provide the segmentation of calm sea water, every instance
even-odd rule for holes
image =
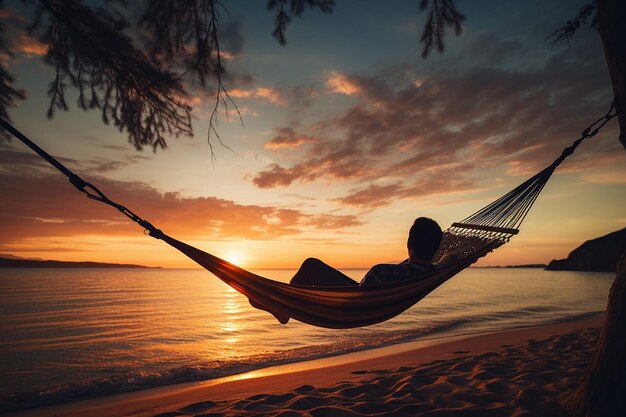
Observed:
[[[214,378],[272,365],[339,354],[422,338],[492,331],[569,320],[604,311],[613,274],[578,272],[550,272],[537,269],[514,269],[470,268],[445,284],[405,313],[385,323],[364,328],[340,331],[318,328],[291,321],[287,326],[279,325],[269,314],[253,309],[245,298],[204,270],[80,269],[1,269],[0,274],[0,411],[74,400],[182,382]],[[257,273],[286,282],[295,271],[266,269]],[[366,270],[346,270],[349,276],[360,280]]]

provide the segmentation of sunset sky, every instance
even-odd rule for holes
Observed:
[[[422,60],[419,39],[425,19],[415,0],[390,2],[339,0],[330,16],[314,10],[294,19],[287,31],[287,45],[282,47],[272,38],[273,16],[265,10],[265,1],[224,1],[231,15],[223,13],[223,45],[227,53],[228,89],[241,111],[244,127],[234,113],[220,122],[219,133],[229,149],[217,147],[214,162],[207,144],[208,119],[214,97],[191,83],[187,100],[195,106],[194,137],[170,138],[168,150],[135,152],[124,134],[102,123],[99,113],[79,110],[70,96],[71,110],[46,120],[46,89],[54,74],[40,59],[46,48],[24,34],[21,2],[9,1],[2,16],[15,57],[3,57],[28,97],[10,112],[15,126],[78,174],[174,237],[249,268],[296,268],[305,257],[314,256],[338,267],[361,267],[405,259],[407,230],[416,216],[431,216],[445,228],[492,201],[553,161],[584,127],[607,111],[612,95],[600,40],[595,30],[584,26],[569,43],[554,44],[546,37],[575,15],[585,1],[456,1],[467,18],[462,36],[447,35],[447,51]],[[133,263],[167,267],[192,267],[192,262],[162,242],[144,236],[140,228],[110,208],[88,200],[18,141],[0,143],[0,253],[29,258]],[[585,144],[555,173],[512,242],[480,261],[479,265],[542,263],[565,256],[583,241],[626,227],[626,153],[617,140],[617,121],[612,121],[600,134]]]

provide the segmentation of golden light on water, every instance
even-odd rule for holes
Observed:
[[[234,318],[241,312],[241,305],[242,301],[237,292],[232,287],[227,287],[224,293],[224,300],[221,306],[221,310],[223,318],[222,322],[220,324],[220,332],[223,334],[230,334],[224,338],[225,342],[230,345],[236,344],[240,340],[239,333],[242,328],[242,326],[239,321]]]
[[[241,302],[240,298],[237,292],[233,288],[229,287],[225,291],[224,296],[225,300],[222,306],[222,312],[226,315],[238,314],[241,310],[240,302]]]

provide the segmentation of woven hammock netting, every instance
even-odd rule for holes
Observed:
[[[71,183],[91,199],[110,205],[140,225],[151,236],[162,240],[180,251],[256,304],[271,312],[315,326],[337,329],[359,327],[383,322],[405,311],[445,282],[482,257],[506,243],[517,233],[522,222],[557,166],[575,150],[582,141],[595,135],[616,114],[613,104],[608,112],[584,130],[579,138],[563,151],[561,155],[547,167],[498,199],[444,231],[441,247],[432,261],[436,264],[445,254],[454,260],[416,279],[379,285],[355,286],[307,287],[278,282],[255,274],[199,249],[172,238],[122,205],[111,200],[95,186],[83,180],[0,117],[0,126],[24,143],[68,177]]]

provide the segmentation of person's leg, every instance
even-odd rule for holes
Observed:
[[[289,283],[292,284],[307,286],[337,286],[358,285],[358,283],[345,275],[316,258],[307,258]],[[268,306],[264,306],[251,299],[249,301],[252,306],[258,309],[267,311],[273,315],[281,324],[285,324],[289,322],[290,317],[282,314]]]
[[[254,300],[253,299],[249,299],[249,301],[250,305],[257,309],[266,311],[273,315],[277,320],[280,324],[287,324],[289,321],[290,317],[282,314],[276,311],[270,307],[266,307],[260,304]]]
[[[326,264],[320,260],[315,258],[307,258],[303,263],[289,283],[292,284],[307,286],[341,286],[358,285],[358,283],[339,271]]]

